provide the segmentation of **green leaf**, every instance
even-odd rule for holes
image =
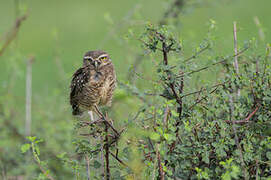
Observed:
[[[57,155],[58,158],[63,159],[64,157],[67,153],[65,152],[62,153]]]
[[[40,150],[38,146],[36,144],[35,149],[35,150],[38,156],[40,155]]]
[[[209,153],[206,149],[205,152],[203,155],[203,159],[202,159],[205,163],[209,164],[210,163],[209,158]]]
[[[33,142],[37,139],[36,138],[35,136],[31,137],[33,136],[28,136],[27,139],[32,142]]]
[[[30,149],[31,145],[29,144],[23,144],[21,147],[21,152],[24,153],[28,151]]]
[[[96,160],[94,162],[94,168],[97,169],[101,167],[101,163]]]
[[[266,157],[270,160],[271,160],[271,152],[270,151],[266,153]]]
[[[157,141],[160,139],[160,135],[157,133],[153,132],[150,136],[151,139]]]

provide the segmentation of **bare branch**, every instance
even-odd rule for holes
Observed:
[[[252,111],[245,119],[241,120],[234,121],[235,124],[244,124],[250,122],[249,120],[251,119],[258,110],[259,108],[259,107],[258,105],[255,109],[255,110]],[[227,120],[225,121],[228,123],[233,123],[231,121]]]
[[[183,74],[179,76],[176,77],[179,78],[189,75],[190,75],[194,73],[202,71],[216,65],[221,64],[225,62],[229,59],[234,58],[232,57],[238,56],[243,53],[250,48],[248,47],[245,48],[239,52],[239,53],[226,58],[223,58],[223,59],[208,66],[207,66],[194,70],[191,71]]]
[[[110,173],[109,162],[110,164],[109,159],[109,146],[108,131],[108,123],[105,123],[105,149],[104,147],[105,151],[105,155],[106,169],[106,179],[109,180],[110,180]],[[106,116],[107,118],[107,113]]]
[[[193,59],[198,58],[196,57],[205,51],[205,50],[209,49],[210,45],[211,44],[207,44],[206,46],[199,51],[195,53],[195,54],[188,58],[183,61],[185,63],[186,63]]]
[[[86,166],[87,180],[90,180],[90,172],[89,169],[90,171],[89,164],[90,164],[88,155],[85,155]]]
[[[236,72],[237,75],[239,75],[239,71],[238,58],[238,54],[237,39],[237,33],[236,22],[233,23],[234,27],[233,33],[234,35],[234,47],[235,55],[234,60],[235,58],[234,63],[234,65]],[[237,89],[237,95],[239,98],[240,94],[240,89]]]
[[[158,162],[159,174],[159,180],[164,180],[165,178],[164,177],[164,173],[163,168],[161,163],[161,159],[159,149],[159,144],[157,144],[156,149],[156,154]]]
[[[115,158],[118,162],[124,166],[129,167],[129,166],[120,159],[117,157],[119,156],[117,156],[111,152],[109,150],[110,155]]]
[[[259,36],[262,42],[263,41],[265,40],[265,36],[264,31],[258,17],[256,15],[254,18],[254,21],[259,30]]]
[[[31,108],[32,90],[32,63],[33,63],[35,58],[32,55],[27,61],[26,79],[26,111],[25,128],[25,134],[26,136],[30,136],[31,132]]]
[[[2,55],[11,42],[15,39],[17,35],[22,22],[28,17],[28,13],[27,13],[22,16],[17,18],[14,25],[8,33],[3,37],[0,39],[5,39],[5,41],[1,49],[0,50],[0,56]]]
[[[239,154],[240,159],[241,163],[241,167],[242,167],[245,180],[248,180],[247,169],[246,171],[245,163],[244,161],[242,148],[239,142],[239,138],[237,132],[237,130],[235,126],[234,115],[234,104],[232,95],[231,94],[229,95],[230,101],[230,120],[232,123],[232,130],[233,128],[235,142],[239,151],[240,151]]]

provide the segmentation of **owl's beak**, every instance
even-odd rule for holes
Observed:
[[[97,69],[97,68],[99,64],[97,60],[95,60],[94,63],[95,68]]]
[[[94,65],[95,69],[98,69],[99,65],[100,67],[101,61],[99,60],[94,60]]]

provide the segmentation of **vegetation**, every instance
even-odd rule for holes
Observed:
[[[132,7],[120,22],[116,22],[109,13],[103,14],[109,30],[88,44],[89,37],[83,37],[81,31],[88,33],[90,28],[74,30],[85,47],[81,50],[74,49],[73,59],[69,57],[72,53],[68,52],[64,44],[72,39],[63,38],[62,30],[53,30],[53,48],[49,51],[40,51],[39,46],[35,47],[35,33],[31,33],[32,40],[25,45],[23,28],[28,26],[35,8],[43,5],[36,2],[29,3],[15,0],[14,7],[16,14],[15,24],[0,38],[1,83],[0,106],[1,141],[0,146],[0,167],[2,179],[142,179],[271,179],[271,139],[270,135],[271,103],[271,59],[269,31],[263,27],[270,26],[269,21],[261,18],[269,10],[260,8],[268,5],[247,1],[190,1],[186,0],[152,1],[152,5],[156,3],[157,9],[150,6],[149,11],[145,12],[150,2],[140,1],[136,4],[128,3],[122,5]],[[73,118],[68,102],[69,84],[73,71],[80,66],[82,53],[90,48],[101,48],[109,51],[116,66],[118,79],[118,88],[115,93],[112,108],[102,108],[98,119],[92,123],[87,115],[82,118]],[[244,6],[255,8],[255,16],[248,20],[255,28],[242,29],[243,23],[231,21],[227,28],[220,29],[219,17],[210,17],[194,31],[184,27],[194,27],[190,19],[195,18],[194,25],[200,22],[201,14],[215,7],[214,13],[225,7],[231,9]],[[68,8],[75,4],[68,0],[64,7]],[[241,16],[247,12],[238,10],[237,16]],[[161,13],[160,2],[165,8]],[[100,33],[93,30],[93,37]],[[253,29],[254,35],[246,32]],[[117,6],[109,3],[108,8]],[[144,16],[152,17],[150,22]],[[49,43],[45,40],[37,44]],[[32,55],[27,54],[30,48]],[[50,1],[45,7],[50,7]],[[27,11],[26,5],[31,6]],[[114,50],[121,47],[121,51]],[[97,8],[100,4],[95,2]]]

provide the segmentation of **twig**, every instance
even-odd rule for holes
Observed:
[[[155,160],[153,164],[154,168],[153,166],[152,180],[155,180],[155,173],[157,169],[157,167],[156,167],[158,163],[158,155],[156,152]]]
[[[120,135],[118,131],[112,126],[110,122],[108,122],[108,121],[104,116],[96,105],[95,104],[95,109],[98,114],[100,117],[100,119],[101,117],[108,126],[109,124],[109,126],[118,136],[119,138],[120,136]]]
[[[199,99],[192,105],[188,108],[190,110],[196,105],[200,103],[202,100],[206,99],[208,95],[205,96],[200,99]],[[213,90],[208,94],[211,94],[215,92],[218,88],[218,86],[216,86],[214,90]]]
[[[199,51],[195,53],[195,54],[188,58],[183,61],[185,63],[189,62],[190,60],[195,59],[198,55],[202,53],[206,50],[209,49],[210,45],[211,44],[207,44],[206,46]]]
[[[159,180],[164,180],[164,173],[163,168],[161,163],[161,159],[159,149],[159,144],[157,144],[156,149],[156,154],[158,162],[159,174]]]
[[[249,114],[246,118],[242,120],[234,121],[235,124],[243,124],[249,122],[249,121],[258,110],[259,108],[259,106],[257,106],[254,111]],[[227,123],[232,123],[232,121],[230,121],[226,120]]]
[[[185,94],[180,97],[183,98],[184,98],[184,97],[199,93],[200,93],[207,90],[207,88],[201,88],[200,90]],[[219,87],[217,86],[222,86],[229,82],[230,81],[226,81],[226,82],[216,84],[211,87],[212,88]]]
[[[43,174],[49,179],[51,180],[55,180],[54,179],[42,166],[40,162],[40,160],[36,152],[35,151],[34,145],[33,141],[31,145],[32,147],[32,151],[34,158],[34,159],[38,165]]]
[[[164,40],[164,37],[160,34],[159,33],[162,42],[162,46],[163,58],[164,65],[168,65],[168,56],[167,58],[168,51],[168,47],[165,42],[163,42]],[[169,82],[171,83],[167,83],[168,87],[170,87],[176,100],[176,102],[180,105],[178,106],[182,106],[182,102],[178,95],[176,91],[175,86],[173,82]],[[168,78],[170,81],[171,77],[172,76],[170,76],[168,71],[165,72],[168,74]]]
[[[168,23],[167,20],[170,16],[171,17],[177,18],[179,15],[184,6],[185,5],[184,0],[177,0],[173,1],[167,10],[164,14],[163,18],[159,21],[160,26],[161,25],[164,25]]]
[[[235,55],[234,60],[235,58],[234,62],[234,66],[236,71],[237,76],[239,75],[239,71],[238,58],[238,54],[237,39],[237,35],[236,22],[233,23],[234,27],[233,33],[234,35],[234,47]],[[237,95],[239,98],[240,94],[240,89],[237,89]]]
[[[124,166],[129,167],[129,166],[120,159],[117,157],[119,156],[117,156],[111,152],[109,150],[110,155],[115,158],[118,162]]]
[[[104,145],[103,138],[104,137],[100,136],[100,141],[102,145],[101,146],[100,153],[101,151],[101,158],[100,156],[101,160],[101,172],[102,180],[104,180],[104,177],[106,173],[105,174],[105,170],[104,155]]]
[[[105,123],[105,154],[106,170],[106,179],[109,180],[110,180],[110,175],[109,160],[109,147],[108,132],[108,125],[109,124]]]
[[[90,180],[90,174],[89,169],[90,171],[89,164],[89,159],[87,154],[85,155],[86,167],[87,179]]]
[[[190,75],[194,73],[199,72],[206,69],[211,68],[209,67],[224,63],[225,62],[229,59],[234,58],[232,57],[238,56],[250,48],[248,47],[247,47],[242,50],[238,52],[239,53],[226,58],[224,58],[221,60],[217,62],[210,64],[212,65],[207,66],[194,70],[191,71],[178,76],[176,76],[176,78],[180,78],[185,76]]]
[[[242,148],[239,142],[239,138],[237,134],[237,130],[235,126],[235,122],[233,118],[234,114],[234,107],[233,98],[231,94],[229,95],[230,103],[230,119],[232,123],[232,130],[233,128],[235,142],[239,151],[240,151],[239,155],[241,163],[241,167],[242,167],[245,180],[248,180],[248,176],[247,171],[245,167],[245,164],[243,156]]]
[[[170,116],[170,110],[168,105],[166,105],[166,107],[164,111],[163,125],[167,130],[168,126],[168,120]]]
[[[260,179],[259,178],[258,173],[259,175],[259,166],[257,158],[256,160],[256,180]]]
[[[256,15],[254,18],[254,21],[259,30],[259,36],[262,42],[263,41],[265,40],[265,36],[264,31],[258,17]]]
[[[182,9],[183,9],[184,5],[184,0],[176,0],[171,3],[171,4],[164,14],[164,16],[159,20],[158,24],[163,25],[167,24],[168,23],[167,21],[169,17],[172,17],[177,18]],[[133,63],[134,71],[136,71],[136,70],[141,63],[143,59],[144,56],[142,55],[137,55],[134,62]],[[128,79],[131,83],[132,84],[134,84],[133,72],[129,70]],[[146,46],[145,42],[144,43]]]
[[[4,38],[1,39],[5,39],[5,41],[1,49],[0,50],[0,56],[2,55],[11,42],[15,39],[17,35],[22,22],[27,19],[28,13],[27,13],[22,16],[17,18],[14,25],[10,31],[6,34]]]
[[[32,90],[32,63],[34,62],[34,58],[32,55],[27,61],[26,79],[26,111],[25,128],[25,134],[26,136],[30,136],[31,132],[31,108]]]
[[[92,122],[86,121],[82,121],[80,122],[84,124],[82,125],[81,126],[81,127],[95,125],[93,124],[103,123],[103,120],[101,119],[99,119]]]

